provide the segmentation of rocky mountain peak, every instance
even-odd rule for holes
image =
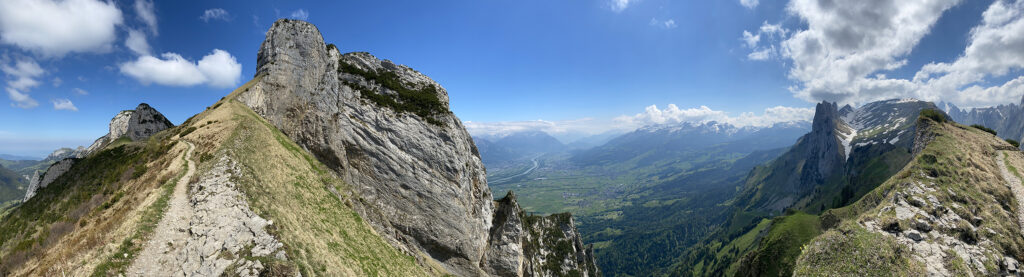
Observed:
[[[354,209],[386,240],[398,249],[420,259],[421,264],[440,264],[447,272],[462,276],[486,275],[484,255],[494,243],[490,242],[494,205],[484,168],[475,145],[459,119],[449,110],[447,92],[437,83],[413,69],[363,53],[340,54],[334,45],[325,45],[318,29],[307,22],[283,19],[276,21],[259,49],[257,74],[251,86],[235,95],[235,99],[246,105],[312,154],[351,186]],[[531,258],[520,255],[496,257],[492,255],[489,259],[524,261]]]
[[[96,140],[93,144],[86,148],[80,146],[76,149],[64,148],[58,149],[47,157],[46,161],[56,161],[45,170],[35,172],[30,179],[23,202],[27,201],[35,195],[37,190],[47,186],[70,169],[76,161],[101,150],[116,140],[125,137],[133,141],[143,140],[159,132],[175,126],[158,111],[145,103],[141,103],[133,110],[123,110],[113,117],[109,124],[109,133]]]
[[[154,108],[145,103],[141,103],[133,110],[124,110],[120,112],[112,118],[109,124],[109,132],[98,139],[79,156],[80,157],[94,153],[119,138],[126,137],[133,141],[143,140],[159,132],[175,126],[167,118]]]

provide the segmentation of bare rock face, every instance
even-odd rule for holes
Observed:
[[[46,160],[59,160],[42,172],[38,172],[31,177],[23,202],[27,201],[35,195],[38,189],[44,188],[70,169],[77,159],[83,158],[102,149],[114,141],[122,137],[127,137],[134,141],[145,139],[160,131],[173,127],[174,125],[155,109],[142,102],[135,110],[127,110],[119,112],[111,121],[109,125],[109,133],[99,138],[88,148],[79,147],[75,149],[65,148],[59,149],[49,155]]]
[[[111,121],[109,125],[109,133],[98,139],[82,153],[78,157],[83,157],[96,152],[112,142],[123,137],[127,137],[133,141],[145,139],[156,133],[175,126],[170,121],[154,108],[145,103],[140,103],[135,110],[127,110],[119,112]]]
[[[377,58],[367,53],[340,54],[334,45],[325,45],[317,28],[307,22],[283,19],[276,22],[268,32],[258,54],[257,80],[251,87],[236,97],[328,166],[351,186],[353,206],[382,236],[398,249],[418,257],[426,257],[440,264],[451,273],[462,276],[489,275],[481,266],[489,245],[494,205],[482,163],[475,145],[459,119],[449,111],[447,91],[430,78],[408,67]]]
[[[76,158],[66,158],[51,165],[45,172],[36,174],[32,178],[26,190],[26,194],[24,198],[23,202],[27,201],[35,195],[38,189],[46,187],[60,176],[67,172],[75,162]]]
[[[504,198],[498,201],[490,234],[489,247],[480,266],[489,274],[495,276],[601,276],[600,272],[596,266],[592,247],[583,244],[570,214],[557,214],[548,216],[526,215],[517,204],[516,196],[510,191]]]

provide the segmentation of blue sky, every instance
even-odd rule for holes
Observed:
[[[972,46],[984,50],[985,34],[1001,35],[1004,48],[1015,49],[1015,35],[1022,7],[1020,1],[890,1],[866,7],[847,2],[850,7],[826,7],[809,0],[776,1],[766,0],[699,1],[635,0],[551,1],[196,1],[0,0],[0,65],[4,66],[5,91],[0,106],[0,153],[42,156],[60,146],[87,145],[107,132],[107,123],[119,110],[133,108],[142,101],[150,104],[178,124],[217,100],[254,75],[256,52],[273,20],[283,17],[305,19],[317,25],[327,42],[336,44],[343,52],[364,51],[415,68],[441,83],[449,92],[452,109],[473,133],[497,134],[530,129],[546,130],[565,139],[612,130],[625,130],[646,124],[686,121],[717,120],[742,125],[765,125],[780,121],[810,118],[814,101],[827,100],[855,104],[887,98],[906,97],[949,101],[968,107],[1014,102],[1021,98],[1020,71],[1024,49],[1002,53],[997,63],[971,52]],[[25,15],[30,11],[51,15],[48,22]],[[187,72],[173,71],[172,65],[186,65]],[[903,14],[924,6],[929,12]],[[74,6],[101,7],[96,9],[64,8]],[[38,64],[37,71],[19,64]]]

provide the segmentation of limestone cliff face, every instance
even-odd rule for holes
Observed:
[[[846,149],[849,145],[843,145],[844,139],[848,137],[852,138],[851,129],[840,118],[836,103],[821,102],[817,104],[814,118],[812,122],[812,131],[803,138],[810,149],[809,166],[806,167],[807,172],[802,183],[820,183],[835,169],[842,166],[849,153]]]
[[[59,149],[48,156],[47,160],[53,160],[57,161],[44,171],[35,173],[30,179],[23,202],[27,201],[35,195],[38,189],[46,187],[60,176],[67,172],[76,161],[100,150],[119,138],[126,137],[134,141],[145,139],[160,131],[173,127],[174,125],[155,109],[144,103],[140,103],[135,110],[127,110],[119,112],[111,121],[109,125],[109,133],[99,138],[88,148],[79,147],[75,149],[65,148]]]
[[[600,276],[600,272],[595,263],[593,255],[593,248],[583,244],[570,214],[558,214],[547,216],[528,215],[522,211],[518,204],[514,193],[509,192],[504,198],[498,201],[493,223],[490,233],[490,246],[480,266],[489,274],[496,276]]]
[[[53,164],[44,172],[40,174],[36,174],[30,181],[30,183],[26,190],[26,194],[22,202],[27,201],[35,195],[38,189],[46,187],[60,176],[67,172],[75,162],[75,158],[66,158]]]
[[[144,139],[160,131],[173,127],[175,126],[159,112],[155,109],[145,103],[141,103],[133,110],[127,110],[119,112],[111,121],[109,125],[109,133],[99,138],[81,154],[79,156],[85,156],[94,153],[119,138],[126,137],[134,141]]]
[[[488,275],[481,263],[488,251],[494,206],[483,166],[475,145],[459,119],[449,111],[447,91],[430,78],[408,67],[381,60],[367,53],[340,54],[334,45],[325,45],[317,27],[305,22],[281,19],[269,30],[258,54],[258,65],[255,83],[236,98],[266,119],[297,143],[308,150],[350,184],[355,208],[383,236],[402,251],[438,262],[451,273],[463,276]]]

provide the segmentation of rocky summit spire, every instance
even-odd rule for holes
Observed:
[[[95,141],[92,145],[88,147],[82,156],[88,155],[98,151],[110,143],[122,137],[126,137],[134,141],[145,139],[156,133],[175,126],[169,120],[158,111],[145,103],[141,103],[133,110],[125,110],[120,112],[112,118],[109,124],[109,132]]]

